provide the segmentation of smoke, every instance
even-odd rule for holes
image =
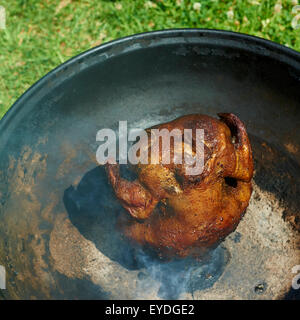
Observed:
[[[136,260],[141,268],[138,276],[136,298],[138,299],[155,295],[159,298],[171,300],[179,299],[182,294],[187,293],[191,294],[193,298],[193,293],[198,290],[203,290],[212,286],[222,274],[229,259],[229,254],[227,250],[221,246],[220,246],[213,250],[200,262],[192,258],[178,259],[167,262],[163,262],[152,256],[152,255],[141,249],[136,252]]]

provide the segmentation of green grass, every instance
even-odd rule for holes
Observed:
[[[147,1],[137,0],[109,1],[83,0],[79,1],[73,0],[0,0],[0,5],[6,8],[6,30],[0,30],[0,118],[24,91],[41,77],[56,66],[73,56],[92,47],[113,39],[140,32],[170,28],[189,27],[222,29],[241,32],[269,39],[300,51],[300,29],[294,29],[291,24],[293,19],[300,11],[292,13],[292,9],[297,3],[291,0],[274,1],[242,0],[229,1],[209,0],[196,1],[182,0],[160,0]],[[201,2],[201,7],[198,11],[195,2]]]

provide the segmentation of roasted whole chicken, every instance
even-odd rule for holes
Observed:
[[[251,147],[244,124],[238,117],[231,113],[220,113],[218,119],[205,115],[196,114],[183,116],[173,121],[150,128],[171,130],[175,128],[184,134],[184,129],[193,129],[193,137],[190,148],[194,153],[193,141],[195,129],[204,129],[204,135],[203,147],[204,152],[203,171],[197,175],[187,175],[185,168],[187,164],[183,161],[180,165],[171,159],[176,154],[175,143],[170,145],[171,160],[169,164],[158,163],[154,164],[145,164],[139,163],[133,167],[137,175],[137,180],[129,181],[121,177],[118,164],[105,164],[109,180],[119,201],[129,214],[121,213],[118,225],[124,235],[135,243],[155,250],[161,258],[168,259],[174,257],[182,258],[188,256],[200,257],[209,248],[214,247],[236,228],[248,205],[252,190],[251,181],[253,174],[253,164]],[[159,150],[159,160],[163,159],[163,151]],[[145,148],[151,149],[150,142]],[[188,150],[187,146],[183,146],[182,150]],[[151,134],[148,128],[147,133]]]

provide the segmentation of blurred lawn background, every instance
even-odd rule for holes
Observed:
[[[0,5],[6,9],[6,28],[0,31],[0,119],[17,98],[30,86],[53,68],[75,55],[90,48],[111,40],[136,33],[171,28],[209,28],[236,31],[269,39],[300,51],[300,28],[296,28],[296,24],[300,21],[300,7],[297,0],[239,0],[231,1],[209,0],[196,1],[188,0],[154,0],[150,1],[136,0],[122,0],[118,1],[98,0],[0,0]]]

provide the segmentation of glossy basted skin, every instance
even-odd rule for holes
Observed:
[[[204,171],[198,175],[185,175],[185,164],[174,164],[172,160],[168,165],[161,165],[162,150],[160,149],[159,164],[137,164],[135,168],[139,178],[132,182],[126,180],[120,177],[118,164],[107,164],[106,167],[109,178],[117,197],[123,206],[129,213],[128,215],[121,214],[119,225],[122,232],[135,243],[152,248],[162,257],[168,258],[175,257],[185,257],[189,255],[199,257],[207,248],[215,246],[231,232],[235,229],[248,205],[252,190],[251,181],[253,174],[253,166],[251,146],[243,123],[234,115],[230,113],[219,113],[220,120],[204,115],[187,115],[170,122],[153,127],[160,129],[165,128],[171,130],[175,128],[183,132],[183,129],[204,129]],[[171,144],[171,156],[174,152],[174,144]],[[151,148],[148,144],[145,148]]]

